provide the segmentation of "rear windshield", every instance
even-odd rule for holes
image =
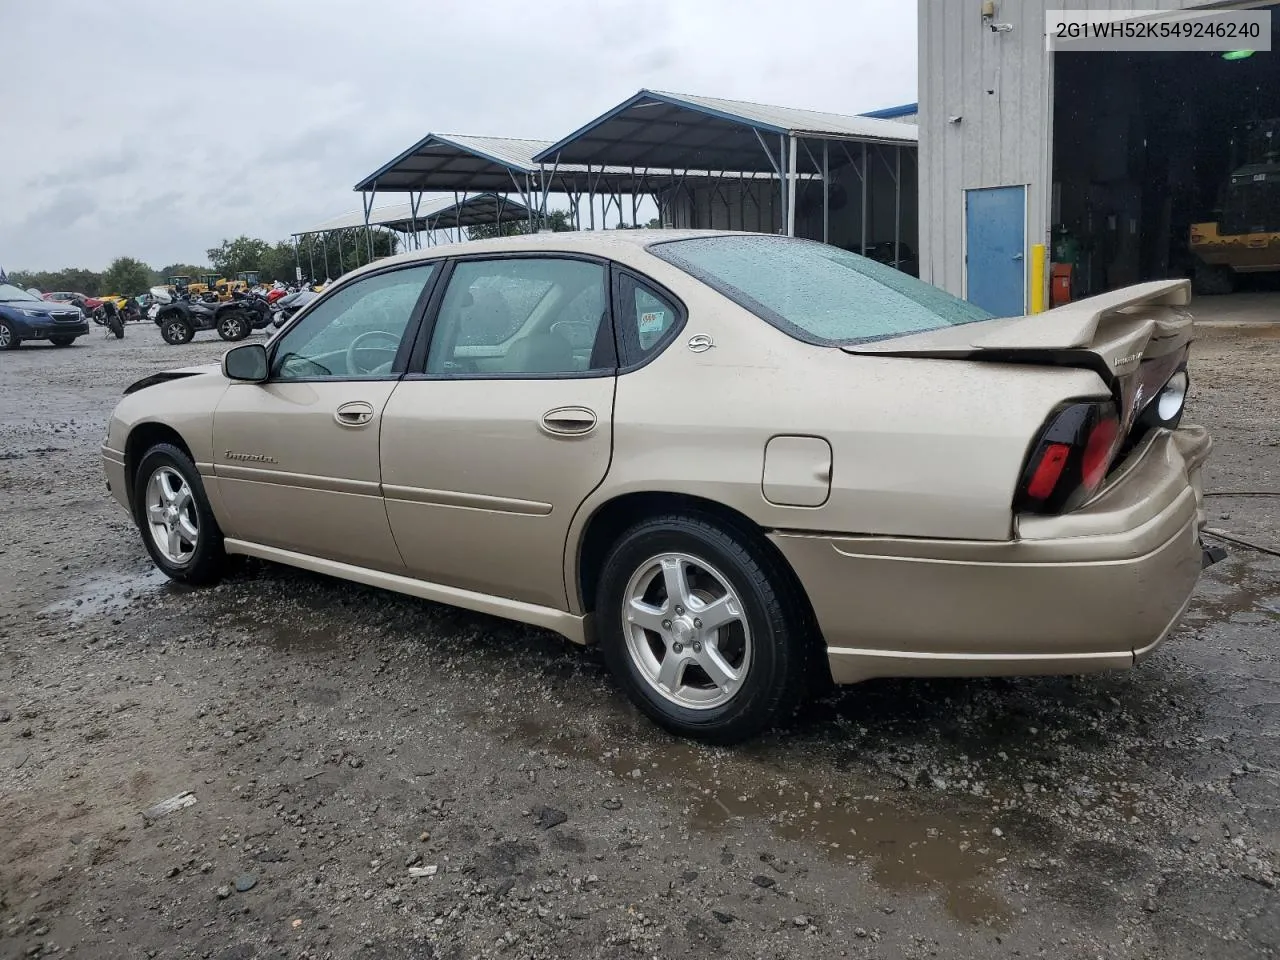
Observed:
[[[889,266],[829,245],[786,237],[745,235],[708,237],[655,243],[649,247],[650,252],[687,272],[795,338],[820,345],[840,345],[883,339],[992,318],[986,311]]]

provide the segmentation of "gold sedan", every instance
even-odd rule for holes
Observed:
[[[736,233],[622,231],[509,238],[432,249],[378,262],[339,279],[267,344],[237,345],[217,368],[182,369],[134,383],[114,411],[103,453],[110,490],[135,520],[154,562],[176,581],[213,582],[227,553],[250,555],[548,628],[580,643],[598,642],[619,683],[646,714],[677,733],[725,743],[751,736],[786,715],[818,681],[855,682],[869,677],[1062,673],[1126,667],[1150,653],[1177,623],[1203,566],[1201,468],[1211,444],[1203,429],[1181,424],[1191,329],[1186,281],[1146,283],[1027,318],[1000,319],[877,262],[806,240]]]

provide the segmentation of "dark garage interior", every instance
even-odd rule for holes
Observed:
[[[1273,4],[1272,52],[1055,53],[1052,221],[1055,300],[1061,293],[1062,263],[1071,265],[1071,297],[1076,298],[1146,280],[1192,275],[1199,293],[1227,293],[1235,289],[1280,290],[1280,272],[1270,268],[1280,249],[1280,237],[1267,239],[1262,235],[1280,232],[1280,19]],[[1250,234],[1227,254],[1216,254],[1232,266],[1208,264],[1206,248],[1189,244],[1192,224],[1218,223],[1223,233]]]

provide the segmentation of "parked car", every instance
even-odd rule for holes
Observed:
[[[88,296],[82,293],[61,291],[57,292],[44,293],[42,298],[47,301],[73,305],[80,309],[87,316],[102,306],[102,299]]]
[[[614,231],[510,238],[439,247],[370,265],[339,280],[269,342],[238,345],[212,366],[153,375],[130,386],[113,414],[103,452],[109,489],[135,520],[154,562],[174,580],[198,585],[217,579],[227,553],[251,555],[549,628],[581,643],[598,642],[618,682],[647,715],[677,733],[724,743],[750,736],[789,713],[816,678],[848,683],[879,676],[1072,673],[1129,666],[1150,654],[1175,625],[1210,554],[1202,548],[1201,467],[1212,444],[1203,428],[1182,425],[1191,324],[1186,280],[1142,284],[1027,318],[1000,319],[885,265],[826,245],[775,236],[705,232]]]
[[[0,284],[0,350],[16,350],[24,340],[47,340],[58,346],[71,346],[78,337],[89,333],[89,325],[81,311],[72,305],[46,301],[10,284]]]

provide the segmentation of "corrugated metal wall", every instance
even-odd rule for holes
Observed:
[[[1047,9],[1105,10],[1182,9],[1200,6],[1235,6],[1210,0],[1159,0],[1158,4],[1128,0],[997,0],[995,21],[1014,25],[1011,33],[993,33],[981,18],[982,0],[918,0],[920,167],[920,276],[960,296],[964,293],[963,210],[965,189],[1024,184],[1028,186],[1027,245],[1047,241],[1050,227],[1052,82],[1051,55],[1045,51],[1044,24]]]

